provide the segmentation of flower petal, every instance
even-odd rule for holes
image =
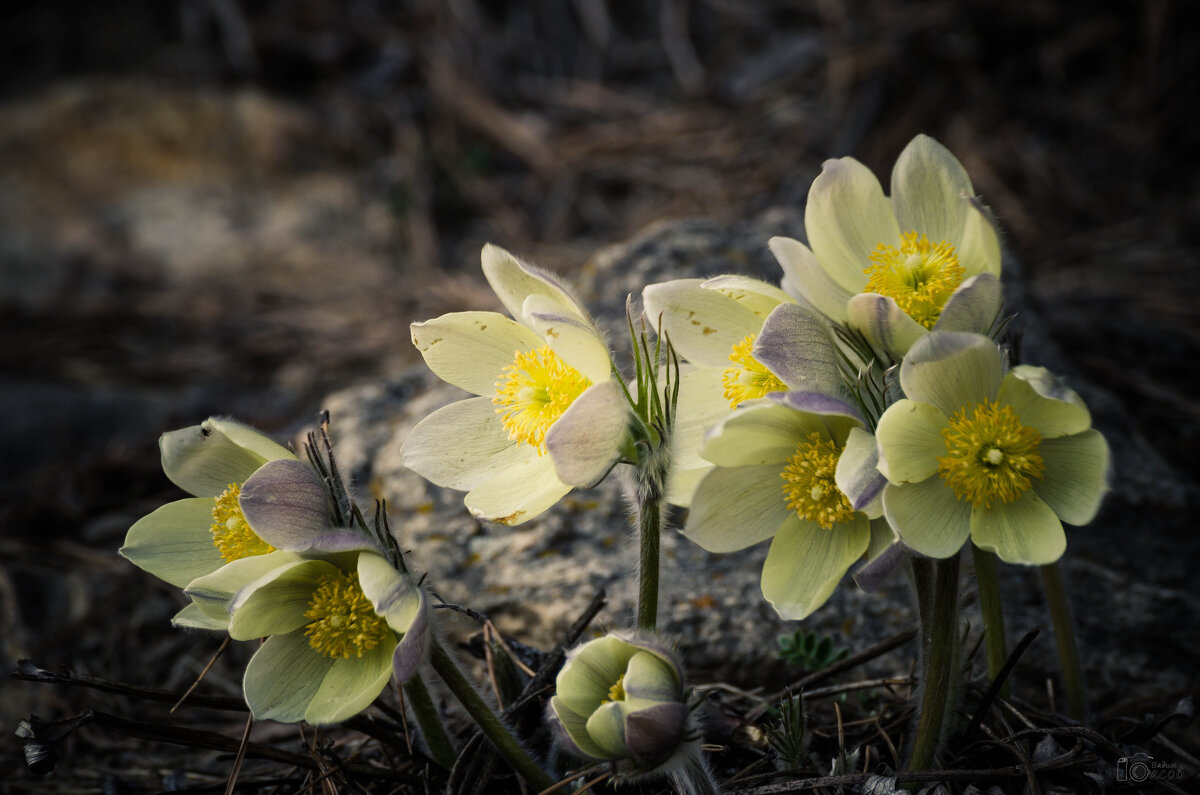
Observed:
[[[1002,380],[998,397],[998,402],[1011,406],[1016,412],[1022,424],[1036,429],[1043,439],[1048,439],[1081,433],[1091,427],[1091,415],[1082,399],[1062,381],[1044,368],[1025,365],[1020,365],[1012,369]]]
[[[470,490],[463,501],[474,516],[504,525],[517,525],[536,517],[550,508],[571,490],[571,486],[561,482],[555,473],[553,462],[548,455],[538,456],[535,450],[532,456],[521,462],[513,465]]]
[[[401,448],[402,464],[439,486],[468,491],[538,455],[535,449],[510,439],[495,405],[489,397],[475,397],[453,403],[436,410],[415,426]]]
[[[870,264],[869,255],[880,244],[897,245],[901,231],[876,176],[858,161],[848,157],[825,161],[822,172],[814,181],[809,192],[805,216],[805,228],[811,249],[821,264],[838,285],[852,294],[860,292],[868,281],[864,271]]]
[[[313,650],[303,632],[293,632],[288,634],[269,637],[255,653],[247,666],[243,681],[243,691],[246,702],[256,720],[273,720],[285,723],[296,723],[304,719],[306,711],[326,675],[335,661]]]
[[[231,603],[229,633],[234,640],[250,640],[271,635],[286,634],[306,625],[309,621],[304,617],[321,576],[337,574],[338,568],[325,561],[299,559],[276,568],[243,587]]]
[[[993,505],[990,509],[976,508],[971,516],[971,536],[974,544],[982,549],[993,552],[1007,563],[1030,565],[1046,565],[1060,559],[1066,547],[1066,540],[1062,525],[1055,513],[1032,489],[1012,503]]]
[[[625,741],[624,704],[618,701],[605,703],[591,713],[586,722],[587,734],[606,755],[612,758],[619,758],[627,755],[627,747]]]
[[[1081,433],[1052,439],[1043,439],[1039,449],[1046,466],[1043,480],[1034,481],[1034,489],[1062,520],[1073,525],[1085,525],[1093,519],[1108,488],[1109,448],[1103,436],[1096,430],[1090,429]]]
[[[838,353],[826,324],[813,312],[795,304],[780,304],[766,319],[752,350],[752,356],[772,372],[791,389],[839,395],[845,391],[838,363]]]
[[[683,535],[710,552],[727,552],[745,548],[771,537],[793,513],[787,509],[781,476],[781,465],[776,463],[764,466],[716,467],[702,480],[694,495]]]
[[[853,519],[827,530],[812,522],[793,518],[784,523],[775,537],[767,554],[762,573],[761,584],[763,594],[782,618],[792,620],[805,618],[825,603],[847,570],[866,551],[870,537],[869,523],[865,516],[858,515]]]
[[[214,501],[211,497],[185,499],[166,504],[138,521],[130,528],[119,553],[140,568],[176,587],[182,588],[194,579],[217,570],[225,562],[213,542],[211,530]]]
[[[887,481],[877,468],[879,458],[876,440],[871,433],[860,427],[850,428],[843,450],[838,459],[835,475],[835,481],[838,488],[849,500],[854,511],[862,511],[870,517],[878,517],[882,511],[880,501],[883,488]]]
[[[726,414],[707,435],[700,451],[705,459],[723,467],[758,466],[769,464],[783,464],[795,451],[797,443],[807,435],[819,421],[813,417],[807,417],[787,407],[764,401]]]
[[[524,305],[524,319],[539,334],[561,359],[595,383],[611,379],[613,368],[609,350],[597,329],[589,322],[582,322],[561,312],[553,302],[543,296],[529,296]]]
[[[711,464],[700,453],[706,432],[733,411],[723,392],[721,368],[701,367],[683,371],[679,381],[679,394],[674,424],[671,434],[671,469],[705,467]]]
[[[251,427],[228,418],[210,417],[204,425],[215,431],[224,435],[237,445],[253,452],[267,461],[281,459],[292,459],[296,457],[292,451],[278,444],[268,437]]]
[[[400,684],[408,681],[417,671],[429,648],[429,605],[424,589],[415,584],[410,577],[398,571],[380,555],[361,554],[358,561],[359,582],[364,594],[372,603],[376,612],[385,618],[390,628],[401,636],[392,657],[392,673]]]
[[[902,363],[900,375],[901,384],[907,396],[913,400],[933,404],[949,417],[964,407],[995,399],[1003,373],[1003,358],[995,342],[981,335],[959,332],[936,331],[927,335],[914,344]]]
[[[412,340],[428,367],[441,379],[476,395],[492,397],[504,367],[512,364],[517,353],[535,350],[545,344],[540,336],[522,324],[494,312],[473,311],[449,313],[430,320],[411,324]]]
[[[991,212],[973,197],[966,200],[968,207],[965,218],[965,223],[957,249],[958,261],[968,276],[984,273],[989,273],[997,278],[1001,276],[1002,256],[996,225]]]
[[[217,423],[210,419],[203,424],[162,434],[159,441],[163,469],[168,478],[181,488],[197,497],[217,497],[232,483],[241,484],[260,466],[269,459],[250,448],[239,444],[219,428],[238,428],[238,434],[242,436],[244,427],[228,421]]]
[[[943,484],[940,478],[929,478],[920,482],[903,485],[890,484],[884,489],[883,502],[886,519],[909,547],[921,554],[937,558],[947,558],[957,553],[971,533],[971,502],[957,500],[952,491]]]
[[[854,293],[843,287],[829,275],[809,248],[799,241],[785,237],[774,237],[769,240],[769,247],[779,263],[784,273],[783,282],[811,305],[815,309],[836,322],[845,323],[847,319],[846,304]]]
[[[862,590],[870,592],[881,589],[891,573],[904,558],[907,548],[894,532],[886,519],[881,517],[870,521],[871,539],[868,546],[866,561],[853,572],[854,581]]]
[[[829,434],[838,441],[842,441],[850,425],[861,425],[865,420],[859,408],[843,398],[820,393],[797,390],[790,390],[785,392],[772,393],[767,396],[767,400],[796,411],[820,416],[829,429]]]
[[[327,725],[341,722],[366,709],[381,693],[392,676],[392,658],[394,647],[386,640],[375,647],[364,652],[363,657],[336,658],[325,674],[305,711],[304,720],[313,725]]]
[[[276,549],[299,551],[309,548],[330,526],[330,497],[323,481],[309,464],[296,460],[280,460],[265,463],[242,486],[239,502],[244,518],[256,535]]]
[[[639,766],[645,768],[653,767],[669,758],[679,745],[686,731],[689,713],[686,705],[677,700],[640,708],[627,714],[625,721],[625,743],[631,758]]]
[[[195,602],[190,603],[172,617],[171,622],[173,627],[181,628],[220,631],[225,632],[228,626],[228,616],[217,618],[205,613]]]
[[[524,262],[498,246],[486,244],[481,253],[481,264],[486,279],[505,307],[514,318],[522,318],[522,308],[527,298],[532,295],[544,296],[552,300],[562,311],[580,321],[588,322],[587,314],[565,285],[548,272]]]
[[[781,289],[764,281],[741,275],[722,275],[703,281],[702,289],[718,292],[753,312],[760,321],[764,320],[774,308],[783,303],[792,304],[795,300]]]
[[[549,720],[557,741],[576,755],[596,759],[607,759],[612,758],[593,742],[587,732],[587,718],[567,708],[560,697],[555,696],[550,699],[550,710],[555,719]]]
[[[763,321],[751,309],[716,291],[703,289],[701,279],[684,279],[649,285],[643,289],[642,295],[645,317],[658,333],[667,336],[678,354],[688,361],[698,365],[724,368],[729,366],[729,356],[734,345],[759,332]]]
[[[878,470],[892,483],[899,484],[923,481],[938,471],[938,457],[946,455],[946,443],[941,431],[948,425],[948,418],[936,406],[902,398],[889,407],[879,419],[875,434],[879,450]]]
[[[607,699],[612,687],[625,672],[629,661],[639,650],[631,644],[611,636],[605,636],[588,642],[572,651],[557,677],[556,684],[557,696],[566,708],[581,715],[588,715]]]
[[[681,683],[674,669],[658,656],[648,651],[639,651],[629,660],[624,676],[623,685],[627,698],[658,701],[678,700],[681,696]]]
[[[184,594],[189,597],[208,615],[219,620],[228,621],[232,602],[242,589],[275,569],[298,560],[295,554],[283,551],[277,551],[262,555],[250,556],[230,562],[210,573],[192,581],[184,589]]]
[[[894,166],[891,181],[892,202],[896,217],[903,231],[916,231],[927,236],[932,243],[944,241],[957,246],[966,222],[969,198],[974,196],[974,189],[964,168],[948,149],[927,135],[918,135],[903,149]]]
[[[934,329],[941,331],[960,331],[986,334],[991,329],[1002,309],[1002,292],[999,280],[990,273],[982,273],[966,279],[950,297],[943,308]]]
[[[579,395],[546,433],[545,445],[560,480],[569,485],[586,487],[594,485],[604,477],[620,456],[620,451],[627,437],[630,418],[629,406],[617,381],[611,379],[594,385]]]
[[[893,359],[899,360],[916,342],[927,334],[927,330],[901,309],[893,298],[873,293],[861,293],[851,298],[847,305],[848,325],[862,332],[870,343]]]

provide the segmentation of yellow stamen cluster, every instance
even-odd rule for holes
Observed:
[[[746,401],[761,398],[771,392],[786,391],[787,387],[751,354],[756,335],[749,335],[742,341],[734,345],[729,356],[731,366],[725,369],[722,375],[723,395],[734,408]]]
[[[232,482],[223,493],[214,499],[211,530],[214,545],[226,563],[243,558],[272,552],[276,549],[258,537],[248,525],[239,505],[240,485]]]
[[[864,271],[869,280],[863,291],[893,298],[903,311],[927,329],[931,329],[937,321],[946,302],[962,282],[965,272],[958,262],[954,247],[944,241],[932,244],[925,235],[913,231],[902,234],[899,248],[881,243],[868,257],[874,264]]]
[[[622,674],[612,686],[609,691],[608,696],[604,703],[622,701],[626,700],[626,693],[623,686],[624,674]]]
[[[970,500],[975,507],[990,508],[994,502],[1011,503],[1032,487],[1032,479],[1042,479],[1045,467],[1039,451],[1041,436],[1035,429],[1022,425],[1012,406],[1000,406],[990,400],[958,411],[942,431],[948,453],[938,459],[940,477],[960,500]]]
[[[796,450],[781,473],[784,482],[783,491],[789,509],[795,511],[800,518],[815,522],[825,529],[831,529],[835,524],[849,521],[855,513],[848,499],[836,485],[835,474],[838,460],[843,448],[817,431],[798,443]]]
[[[532,351],[516,353],[513,363],[503,369],[500,380],[496,382],[496,393],[492,400],[510,438],[538,447],[540,453],[545,453],[544,440],[548,429],[591,384],[589,379],[560,359],[548,345]]]
[[[386,620],[379,616],[359,585],[357,573],[345,574],[339,572],[321,577],[304,616],[309,622],[304,630],[310,646],[319,653],[334,659],[345,659],[352,656],[360,657],[380,644],[391,633]]]

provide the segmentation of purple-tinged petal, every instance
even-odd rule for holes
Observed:
[[[881,511],[878,501],[887,480],[877,469],[878,451],[875,437],[864,429],[855,427],[851,429],[843,450],[838,459],[835,476],[836,485],[849,500],[853,509],[878,516]],[[872,506],[876,510],[868,510]]]
[[[781,304],[768,315],[752,350],[752,356],[770,370],[791,389],[840,395],[844,388],[838,365],[838,354],[826,324],[814,313],[796,304]]]
[[[773,237],[768,244],[784,272],[783,287],[806,301],[817,310],[837,322],[845,323],[847,319],[846,306],[853,293],[838,284],[822,266],[810,249],[799,241],[785,237]]]
[[[677,701],[672,701],[634,710],[625,716],[625,744],[631,758],[642,768],[653,768],[667,759],[678,747],[687,728],[688,716],[687,706]]]
[[[574,486],[592,486],[603,478],[620,456],[620,450],[627,436],[630,417],[627,403],[617,381],[611,379],[587,388],[551,427],[545,437],[545,445],[559,478],[563,483]]]
[[[856,583],[862,590],[870,592],[878,590],[883,587],[888,577],[903,560],[908,549],[892,530],[885,518],[871,520],[871,539],[867,553],[867,560],[853,572],[853,577]]]
[[[264,541],[277,549],[293,551],[311,547],[330,527],[329,495],[322,480],[309,464],[295,460],[281,459],[264,464],[243,484],[239,501],[243,515],[252,530]]]
[[[894,299],[873,293],[861,293],[851,298],[847,305],[848,325],[861,331],[871,344],[897,361],[920,339],[927,334],[926,329],[914,320],[900,308]]]
[[[985,334],[990,330],[1002,308],[1002,292],[999,280],[991,273],[983,273],[966,279],[949,298],[943,308],[933,330],[942,331],[959,331]]]
[[[863,425],[865,420],[859,408],[841,398],[830,395],[814,392],[793,390],[793,391],[772,393],[767,396],[768,399],[780,405],[799,411],[822,415],[837,415],[853,419]]]

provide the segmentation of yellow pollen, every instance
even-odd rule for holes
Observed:
[[[842,448],[830,439],[823,438],[821,433],[813,432],[798,444],[796,450],[781,473],[784,494],[788,509],[795,511],[800,518],[818,523],[824,529],[832,529],[835,524],[849,521],[855,513],[848,499],[835,484],[835,471]]]
[[[940,477],[960,500],[970,500],[975,507],[990,508],[994,502],[1011,503],[1032,487],[1032,479],[1042,479],[1045,467],[1039,451],[1041,436],[1035,429],[1022,425],[1012,406],[1000,406],[990,400],[956,412],[942,432],[948,453],[938,459]]]
[[[276,549],[257,536],[246,522],[239,504],[240,485],[232,482],[223,493],[215,498],[212,513],[212,524],[210,528],[214,544],[225,563],[243,558],[272,552]]]
[[[544,441],[546,433],[553,424],[592,382],[585,376],[561,360],[548,345],[532,351],[516,353],[513,363],[504,367],[496,384],[496,393],[492,401],[511,440],[518,440],[538,448],[540,455],[545,453]]]
[[[724,370],[722,376],[723,396],[730,401],[731,407],[735,408],[743,402],[764,397],[768,393],[787,390],[787,386],[750,354],[757,335],[749,335],[742,341],[734,345],[729,356],[731,365]]]
[[[913,231],[902,234],[899,248],[880,243],[868,257],[873,264],[864,271],[869,278],[863,292],[874,293],[893,298],[899,307],[914,320],[930,330],[937,321],[946,302],[963,280],[965,272],[958,262],[954,247],[944,241],[932,244],[925,235]]]
[[[626,695],[623,685],[624,674],[622,674],[609,690],[608,697],[604,703],[620,701],[625,701]]]
[[[318,652],[333,659],[344,659],[354,656],[359,658],[380,644],[391,633],[386,621],[378,615],[360,587],[357,573],[345,574],[340,572],[322,576],[303,616],[310,621],[304,631],[311,647]]]

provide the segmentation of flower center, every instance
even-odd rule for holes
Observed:
[[[623,686],[624,674],[622,674],[609,690],[608,697],[604,703],[620,701],[624,701],[626,697],[626,693]]]
[[[1039,451],[1041,436],[1035,429],[1022,425],[1012,407],[986,401],[958,411],[942,431],[948,454],[938,458],[940,476],[960,500],[970,500],[975,507],[990,508],[994,502],[1012,503],[1031,487],[1033,478],[1042,479],[1045,466]]]
[[[732,347],[729,359],[732,364],[722,372],[723,396],[730,401],[731,407],[735,408],[743,402],[764,397],[768,393],[787,390],[786,386],[768,369],[753,357],[751,353],[756,336],[750,335]]]
[[[864,271],[869,280],[863,291],[893,298],[899,307],[914,320],[929,330],[934,326],[947,300],[963,280],[965,272],[958,262],[954,247],[944,241],[932,244],[925,235],[914,232],[902,233],[899,248],[880,243],[868,258],[874,263]]]
[[[819,432],[814,432],[798,444],[796,450],[780,474],[784,482],[783,491],[789,509],[795,511],[800,518],[818,523],[823,529],[831,529],[835,524],[849,521],[855,513],[848,499],[837,486],[835,480],[836,465],[843,449],[830,439],[823,438]]]
[[[532,351],[516,353],[513,363],[504,367],[492,401],[511,440],[518,440],[537,447],[540,453],[545,453],[544,438],[549,429],[583,391],[591,385],[591,381],[559,358],[548,345]]]
[[[357,573],[345,574],[340,572],[322,576],[303,616],[310,621],[304,630],[310,646],[319,653],[334,659],[355,656],[361,658],[365,652],[373,649],[386,638],[390,630],[385,620],[376,613],[372,604],[365,596],[359,584]]]
[[[239,505],[240,485],[232,482],[223,493],[215,498],[212,513],[212,524],[210,528],[213,538],[213,543],[226,563],[243,558],[272,552],[276,549],[256,535],[246,521]]]

